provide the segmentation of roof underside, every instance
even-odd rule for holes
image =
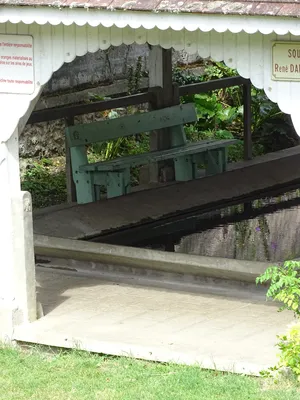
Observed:
[[[24,0],[20,1],[16,0],[0,0],[0,5],[11,6],[28,6],[32,7],[43,6],[47,6],[55,8],[78,8],[108,10],[123,10],[140,11],[157,12],[180,13],[231,15],[266,16],[291,17],[300,17],[300,0],[246,0],[242,1],[228,0],[221,1],[215,0],[206,0],[202,1],[188,0],[93,0],[88,0],[84,1],[78,0]]]

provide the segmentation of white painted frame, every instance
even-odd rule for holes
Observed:
[[[35,294],[33,246],[31,214],[28,196],[20,192],[18,137],[31,113],[41,93],[44,84],[48,82],[54,72],[60,68],[64,62],[70,62],[77,56],[118,45],[135,43],[142,44],[147,42],[154,46],[159,45],[163,48],[173,48],[177,50],[186,50],[189,54],[198,52],[201,57],[211,57],[218,61],[224,60],[227,65],[238,70],[240,75],[251,80],[256,87],[263,88],[270,99],[278,104],[283,112],[291,114],[296,130],[300,135],[300,82],[276,82],[271,80],[271,45],[274,40],[295,41],[300,39],[287,31],[300,33],[300,22],[294,20],[293,30],[290,19],[276,19],[276,35],[269,19],[264,19],[264,29],[260,19],[235,18],[236,24],[243,22],[243,27],[247,26],[249,34],[230,25],[231,31],[223,29],[235,17],[217,17],[213,19],[197,18],[193,15],[178,16],[174,14],[155,17],[139,13],[139,19],[134,18],[135,14],[128,12],[121,14],[89,11],[89,13],[78,10],[57,10],[49,8],[22,8],[22,14],[17,7],[1,8],[0,19],[0,34],[31,34],[34,39],[35,84],[36,90],[32,95],[22,95],[0,94],[0,181],[1,185],[0,208],[0,334],[9,331],[16,321],[15,315],[21,316],[18,321],[29,322],[35,319]],[[220,22],[218,28],[219,32],[207,28],[203,25],[206,20]],[[258,32],[258,25],[262,33]]]

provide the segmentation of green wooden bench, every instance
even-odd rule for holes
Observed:
[[[66,129],[67,141],[70,149],[73,178],[76,186],[77,198],[78,203],[88,203],[100,199],[100,186],[106,186],[108,198],[119,196],[130,192],[130,168],[133,167],[170,159],[174,159],[175,175],[176,181],[187,181],[197,178],[197,165],[206,164],[206,174],[213,174],[225,171],[227,163],[227,147],[237,142],[236,140],[210,140],[187,144],[183,124],[197,121],[197,115],[193,104],[184,104],[154,111],[86,124],[71,126]],[[92,144],[165,128],[170,128],[172,143],[170,149],[116,158],[112,160],[93,163],[88,163],[86,146]]]

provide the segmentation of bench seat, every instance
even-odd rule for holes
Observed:
[[[212,175],[218,173],[225,172],[227,165],[227,147],[231,145],[236,144],[238,140],[233,139],[231,140],[214,140],[192,143],[165,150],[122,157],[113,160],[88,164],[80,166],[79,172],[89,174],[89,178],[95,186],[96,190],[96,198],[100,200],[100,186],[105,186],[107,189],[107,194],[108,198],[130,193],[131,189],[130,180],[130,168],[133,167],[171,159],[174,159],[175,175],[176,181],[187,181],[197,178],[198,164],[205,164],[206,168],[206,175]]]
[[[229,146],[237,143],[238,139],[230,139],[228,140],[210,140],[191,143],[165,150],[151,152],[121,157],[111,160],[87,164],[79,167],[79,171],[82,172],[86,171],[93,172],[97,171],[101,172],[118,171],[128,168],[171,159],[177,160],[181,157],[191,156],[195,156],[195,163],[208,162],[210,161],[204,158],[201,160],[198,156],[206,152],[207,158],[209,153],[214,150],[218,152],[225,150]],[[226,164],[220,166],[220,172],[224,172],[226,169]]]

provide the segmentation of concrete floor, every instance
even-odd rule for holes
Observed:
[[[119,280],[111,281],[94,277],[76,276],[66,272],[43,269],[37,269],[38,297],[43,306],[45,316],[32,324],[16,328],[14,338],[19,341],[32,342],[61,347],[78,347],[95,352],[118,355],[130,355],[138,358],[192,364],[198,363],[205,368],[212,368],[256,375],[261,370],[276,363],[276,335],[284,331],[293,318],[290,312],[277,313],[277,304],[270,302],[266,303],[262,293],[242,285],[236,287],[228,286],[221,288],[214,283],[202,282],[179,289],[177,285],[158,288],[152,285],[137,285],[135,281],[125,283]]]

